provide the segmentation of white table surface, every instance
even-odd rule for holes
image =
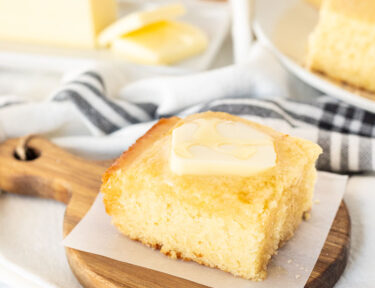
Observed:
[[[345,198],[352,219],[352,245],[348,267],[336,287],[340,288],[353,287],[375,287],[375,274],[372,269],[375,265],[375,189],[375,176],[351,176]],[[23,211],[25,215],[25,223],[20,227],[8,227],[0,220],[0,229],[5,233],[14,233],[14,241],[7,243],[3,243],[0,231],[0,256],[6,255],[6,245],[17,245],[17,241],[22,241],[23,237],[28,237],[28,232],[34,220],[32,215],[34,210],[44,211],[37,216],[45,219],[42,229],[49,231],[51,247],[37,247],[31,254],[24,253],[29,257],[38,257],[45,262],[46,270],[43,276],[48,279],[48,268],[61,271],[61,279],[49,279],[52,287],[80,287],[70,270],[66,260],[64,248],[61,244],[62,234],[62,226],[64,210],[64,205],[48,200],[27,198],[8,194],[0,195],[0,209],[7,209],[2,213],[14,213],[14,217],[17,217],[17,211],[12,212],[12,208],[17,206],[17,202],[24,201],[29,201],[28,211]],[[0,95],[9,94],[20,95],[26,98],[40,100],[44,98],[58,85],[61,75],[57,73],[48,73],[37,71],[25,71],[5,69],[0,67]],[[24,276],[13,272],[11,268],[0,266],[0,287],[42,287],[35,281],[30,281],[26,271]],[[213,67],[219,67],[232,62],[232,51],[230,41],[227,40]],[[24,267],[32,271],[32,267],[28,267],[28,260],[25,256]],[[36,247],[39,239],[35,239]],[[5,285],[5,280],[9,286]]]

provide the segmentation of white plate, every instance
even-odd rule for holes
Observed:
[[[307,41],[309,35],[316,25],[318,20],[318,10],[314,7],[303,0],[258,0],[256,3],[256,19],[254,27],[257,37],[271,49],[280,60],[286,68],[306,83],[327,94],[372,112],[375,112],[375,94],[357,90],[353,88],[331,80],[319,74],[311,72],[303,66],[305,59],[307,48]]]
[[[108,51],[103,49],[89,50],[83,50],[51,47],[0,42],[0,66],[16,68],[29,69],[35,68],[62,72],[68,70],[86,66],[98,61],[103,62],[114,62],[117,64],[123,65],[130,69],[140,69],[150,73],[176,74],[180,74],[199,71],[207,69],[211,64],[219,50],[226,36],[229,29],[230,20],[228,6],[226,3],[210,3],[194,1],[181,0],[173,2],[183,2],[187,8],[187,13],[180,19],[200,27],[207,34],[209,41],[209,45],[205,52],[200,55],[172,66],[147,66],[134,64],[130,63]],[[148,6],[172,2],[163,0],[155,1],[140,1],[122,0],[119,4],[121,16],[135,10]]]

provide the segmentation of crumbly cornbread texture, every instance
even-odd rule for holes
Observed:
[[[124,234],[147,245],[158,249],[172,258],[180,258],[220,269],[250,280],[263,280],[266,276],[267,264],[280,245],[290,238],[301,221],[304,212],[311,208],[314,185],[316,178],[315,162],[322,149],[314,143],[282,134],[271,129],[229,114],[216,112],[207,112],[190,116],[182,120],[175,117],[161,120],[116,161],[103,176],[103,184],[101,188],[107,213],[112,216],[113,224]],[[171,141],[171,132],[175,127],[198,118],[208,119],[212,117],[233,121],[241,121],[273,137],[277,158],[276,166],[250,177],[232,176],[174,175],[169,168],[169,160]]]
[[[325,0],[321,6],[319,23],[310,37],[308,49],[307,65],[310,69],[324,73],[331,78],[345,82],[360,88],[375,92],[375,1],[371,0]]]

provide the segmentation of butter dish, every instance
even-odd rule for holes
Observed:
[[[120,56],[107,49],[82,49],[59,47],[50,47],[37,44],[30,44],[18,43],[10,41],[1,41],[0,46],[0,61],[3,66],[14,68],[37,67],[41,70],[60,72],[64,72],[68,70],[79,69],[83,66],[88,66],[100,63],[112,63],[131,71],[135,69],[139,72],[144,72],[152,75],[159,74],[179,74],[190,73],[204,70],[208,68],[217,54],[229,30],[230,18],[230,14],[228,3],[218,3],[198,1],[181,1],[186,8],[186,13],[179,20],[200,28],[204,32],[207,37],[208,43],[207,49],[201,54],[194,57],[170,66],[159,65],[151,67],[130,63]],[[127,0],[118,2],[118,15],[121,17],[127,14],[150,7],[160,6],[166,3],[165,1],[133,1]],[[181,12],[177,10],[177,15]]]

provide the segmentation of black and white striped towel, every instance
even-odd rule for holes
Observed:
[[[305,86],[292,90],[285,85],[291,81],[283,68],[263,49],[253,49],[252,60],[240,66],[232,66],[188,76],[143,79],[128,85],[121,76],[123,72],[99,68],[76,74],[55,91],[47,102],[39,103],[25,103],[16,98],[0,98],[0,138],[16,137],[31,133],[46,134],[59,145],[80,153],[91,152],[96,155],[104,151],[103,158],[116,156],[129,146],[135,139],[143,134],[158,118],[174,115],[184,116],[190,114],[209,110],[226,112],[245,117],[272,127],[282,132],[308,139],[317,143],[325,150],[318,162],[318,169],[339,172],[375,172],[375,114],[359,109],[326,96],[322,96],[313,89]],[[308,100],[286,100],[292,94],[309,94]]]
[[[375,114],[359,109],[326,96],[321,97],[312,101],[302,101],[279,99],[268,100],[252,98],[250,93],[241,97],[213,99],[191,106],[176,113],[181,116],[210,110],[226,112],[248,118],[268,125],[291,134],[309,139],[319,144],[325,150],[318,162],[318,169],[339,172],[356,172],[375,171]],[[166,102],[177,102],[179,99],[161,99],[150,91],[148,95],[144,95],[137,100],[132,102],[122,99],[111,99],[106,96],[106,87],[102,76],[98,72],[90,71],[80,75],[74,80],[65,84],[62,88],[53,95],[52,101],[67,101],[72,102],[84,117],[85,121],[95,130],[104,134],[109,134],[132,124],[148,121],[162,117],[170,116],[158,112],[158,107]],[[123,94],[126,99],[126,88]],[[172,86],[174,80],[169,79]]]

